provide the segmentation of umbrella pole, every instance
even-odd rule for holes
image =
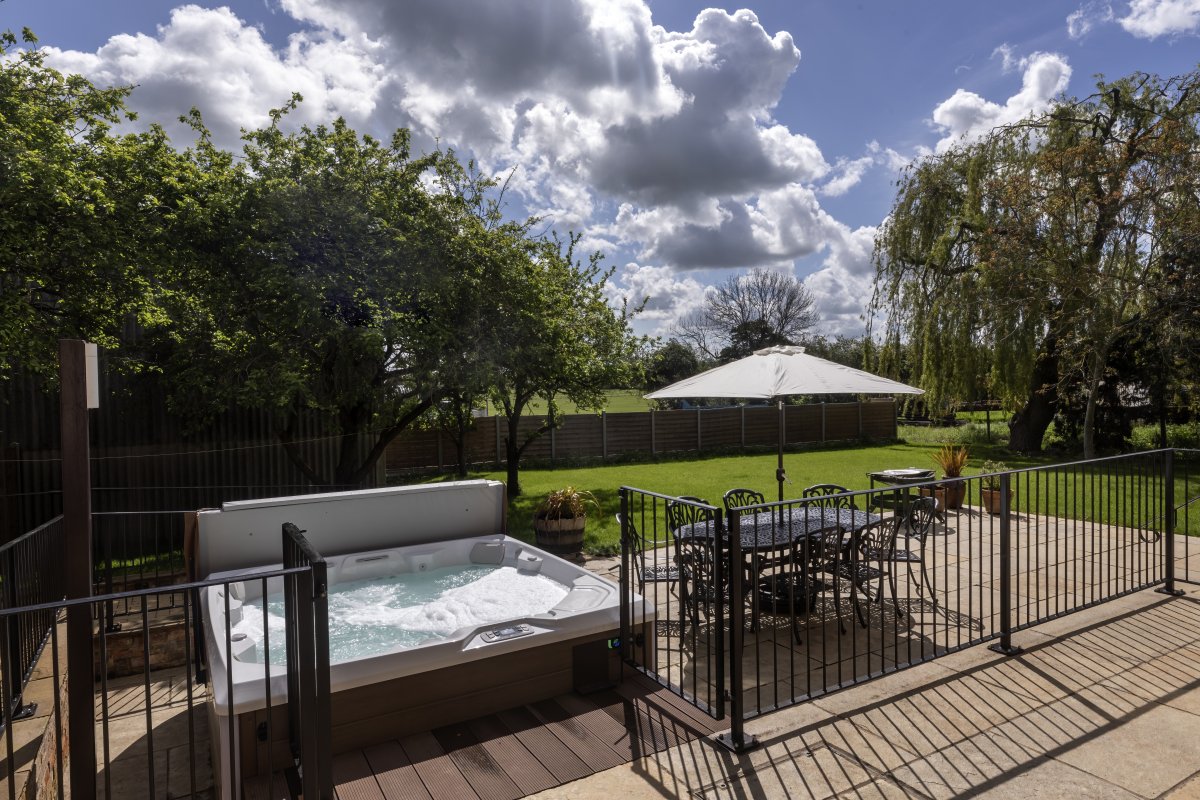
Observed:
[[[784,404],[781,398],[778,402],[779,423],[778,462],[776,477],[778,484],[778,499],[781,503],[784,499],[784,484],[786,477],[784,469],[784,444],[786,436]],[[782,526],[783,516],[783,509],[780,505],[780,523]]]

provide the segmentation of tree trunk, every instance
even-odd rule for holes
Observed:
[[[1057,411],[1058,399],[1055,387],[1058,379],[1056,351],[1056,341],[1052,336],[1048,336],[1034,366],[1030,395],[1024,406],[1013,415],[1009,424],[1010,432],[1008,448],[1016,452],[1031,453],[1040,452],[1043,438]]]
[[[458,478],[463,479],[467,478],[467,470],[465,440],[466,433],[465,429],[461,430],[458,437],[455,441],[457,468],[456,473]]]
[[[508,433],[505,440],[507,487],[507,494],[510,499],[520,496],[521,492],[519,481],[519,464],[521,449],[517,442],[517,438],[520,416],[512,413],[508,418]]]

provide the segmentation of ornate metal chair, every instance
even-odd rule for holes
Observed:
[[[655,554],[651,561],[653,563],[647,564],[646,542],[644,537],[638,530],[632,520],[624,521],[621,514],[617,513],[615,517],[622,531],[623,541],[627,543],[627,550],[632,557],[633,576],[636,581],[638,594],[645,595],[645,584],[650,583],[673,583],[679,580],[679,571],[674,559],[660,560]],[[656,553],[657,548],[651,548],[652,554]]]
[[[727,511],[738,508],[757,505],[761,505],[765,503],[765,497],[762,493],[746,488],[735,488],[724,493],[723,500],[724,507]]]
[[[669,529],[672,533],[680,588],[681,637],[685,630],[686,618],[690,616],[693,626],[699,626],[701,608],[707,618],[711,613],[711,606],[723,589],[717,582],[719,571],[716,556],[716,538],[706,533],[697,536],[681,535],[698,526],[706,526],[710,532],[716,522],[713,512],[706,508],[708,502],[698,497],[682,496],[666,505],[666,515]]]
[[[846,629],[841,616],[840,590],[836,579],[825,581],[821,576],[835,571],[843,556],[842,542],[847,533],[841,525],[833,525],[797,538],[793,543],[787,558],[787,567],[782,573],[760,582],[758,589],[759,603],[774,613],[786,613],[792,617],[793,635],[797,644],[803,644],[802,631],[808,624],[821,594],[832,591],[840,632],[845,633]]]
[[[826,483],[812,485],[803,490],[802,497],[806,499],[811,499],[815,504],[825,508],[841,508],[857,510],[857,506],[852,497],[838,497],[851,491],[839,485]]]

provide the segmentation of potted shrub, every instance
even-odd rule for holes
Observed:
[[[983,506],[990,514],[999,514],[1001,510],[1000,476],[994,473],[1008,472],[1010,468],[1002,462],[988,460],[983,463],[981,469],[983,474],[981,486],[981,497]],[[1009,504],[1011,508],[1012,499],[1015,494],[1015,487],[1010,484]]]
[[[537,546],[552,553],[563,555],[580,553],[582,547],[587,507],[592,507],[599,510],[599,505],[591,493],[569,486],[550,493],[535,510],[533,521]]]
[[[966,482],[961,480],[948,480],[961,478],[969,457],[968,447],[945,444],[937,451],[931,455],[932,460],[939,466],[942,472],[942,478],[949,481],[937,488],[935,495],[943,509],[960,509],[966,494]]]

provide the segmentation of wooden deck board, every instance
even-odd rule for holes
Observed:
[[[628,677],[618,688],[585,695],[569,694],[424,732],[334,757],[334,774],[337,797],[346,800],[511,800],[551,788],[714,732],[721,725],[658,684],[641,676]],[[281,800],[286,791],[282,777],[277,777],[275,796],[267,796],[265,781],[246,782],[247,797],[256,800]]]
[[[363,752],[385,797],[389,800],[432,800],[431,796],[410,760],[398,742],[393,741],[366,748]]]
[[[575,718],[553,700],[545,700],[531,705],[532,710],[545,722],[547,728],[568,746],[585,762],[592,772],[601,771],[626,762],[618,753],[604,742],[597,739],[579,720]]]
[[[523,794],[532,794],[555,786],[559,783],[551,773],[520,741],[497,716],[489,715],[467,723],[482,745],[515,783]]]
[[[403,737],[399,741],[433,800],[477,800],[478,796],[468,782],[431,732],[424,732]]]
[[[464,722],[436,729],[432,733],[481,800],[516,800],[524,794],[481,744],[478,738]]]
[[[336,755],[332,760],[333,778],[337,800],[385,800],[385,797],[375,777],[370,764],[361,750]]]
[[[552,774],[559,784],[565,783],[589,775],[594,772],[565,744],[557,737],[525,706],[501,712],[497,715],[519,740]]]

